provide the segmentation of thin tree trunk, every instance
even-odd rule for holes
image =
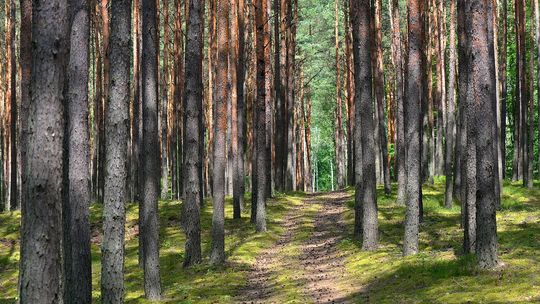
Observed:
[[[163,51],[163,68],[161,77],[162,81],[161,87],[162,93],[160,100],[160,133],[161,141],[160,139],[161,181],[161,191],[160,195],[161,199],[167,199],[169,190],[169,167],[167,138],[168,122],[167,122],[169,98],[168,89],[168,79],[167,75],[169,67],[169,52],[168,48],[169,40],[169,0],[163,0],[163,5],[162,9],[164,17],[163,22],[164,31],[163,38],[163,42],[164,46]],[[159,51],[158,53],[158,63],[159,61]]]
[[[514,145],[513,168],[513,181],[516,181],[524,177],[523,158],[523,153],[524,149],[523,145],[524,141],[524,132],[521,130],[524,129],[524,119],[523,115],[524,111],[523,107],[525,90],[524,64],[525,60],[524,55],[525,55],[524,22],[524,0],[517,0],[515,3],[515,22],[516,44],[516,90],[515,88],[516,95],[514,107]]]
[[[18,180],[17,139],[17,114],[18,107],[17,102],[17,72],[16,35],[15,31],[16,23],[16,7],[15,0],[10,0],[10,29],[9,27],[10,35],[10,63],[10,97],[10,128],[9,126],[10,134],[10,194],[10,206],[11,210],[19,209],[18,198]]]
[[[256,150],[256,161],[254,165],[257,171],[256,190],[256,209],[255,222],[257,231],[262,232],[266,231],[266,213],[265,209],[266,197],[266,168],[266,159],[267,155],[266,142],[266,95],[267,91],[265,87],[266,75],[267,77],[266,64],[265,47],[270,47],[265,44],[265,24],[267,20],[267,9],[265,0],[257,0],[255,7],[255,46],[257,62],[256,69],[257,73],[257,101],[255,106],[254,128],[254,132],[256,132],[254,150]]]
[[[450,15],[449,52],[448,86],[447,94],[447,109],[446,132],[445,174],[446,176],[445,201],[445,205],[447,208],[451,208],[453,204],[454,194],[454,182],[453,178],[454,166],[454,159],[456,126],[455,125],[456,109],[455,104],[456,100],[455,96],[456,90],[456,63],[457,59],[456,46],[456,0],[450,0]]]
[[[406,197],[406,186],[407,182],[405,150],[406,151],[405,137],[404,106],[404,95],[405,91],[404,84],[404,73],[402,49],[402,44],[400,24],[400,13],[398,0],[390,0],[392,28],[392,51],[395,74],[395,101],[397,109],[397,134],[396,138],[397,180],[398,184],[397,197],[397,203],[400,205],[405,205]]]
[[[405,115],[405,141],[407,144],[407,194],[405,224],[404,255],[410,255],[418,253],[418,240],[420,216],[421,179],[421,116],[421,105],[423,90],[424,61],[422,51],[424,45],[425,31],[425,25],[423,19],[426,6],[425,0],[409,0],[408,5],[408,24],[409,34],[408,41],[409,51],[407,65],[407,73],[408,81],[406,91],[406,102],[404,107]]]
[[[435,156],[434,160],[435,166],[434,175],[439,176],[443,174],[444,170],[443,136],[445,127],[446,107],[446,100],[445,87],[446,83],[445,78],[445,72],[444,39],[443,35],[445,35],[443,27],[444,13],[442,7],[443,0],[434,0],[433,4],[434,18],[434,52],[436,64],[435,70],[436,78],[435,99],[434,103],[437,108],[436,133],[435,142]]]
[[[501,91],[500,96],[501,110],[500,116],[501,118],[500,149],[502,172],[502,176],[499,178],[504,179],[506,176],[506,133],[507,105],[507,98],[508,94],[507,87],[507,59],[508,37],[507,19],[508,17],[508,7],[507,0],[502,0],[502,18],[501,16],[502,24],[501,35],[499,36],[502,40],[500,52],[499,69],[500,89]]]
[[[238,147],[235,178],[237,184],[238,194],[237,192],[238,201],[237,203],[243,211],[245,205],[244,195],[245,193],[245,157],[246,135],[246,111],[245,92],[244,88],[246,76],[245,61],[246,61],[245,40],[246,21],[245,12],[245,0],[238,0],[238,49],[237,84],[237,119]]]
[[[21,169],[21,195],[22,193],[22,188],[26,182],[24,172],[27,151],[26,147],[27,143],[26,140],[28,136],[28,120],[30,101],[30,85],[31,71],[32,49],[32,43],[31,39],[32,35],[32,0],[21,0],[20,5],[21,24],[20,27],[20,57],[21,79],[20,83],[21,87],[20,118],[20,133],[19,131],[20,141],[19,146],[21,158],[20,157]],[[25,213],[24,206],[25,201],[21,198],[21,211]],[[0,187],[0,198],[2,192],[1,185]]]
[[[231,127],[231,139],[230,137],[232,152],[231,158],[232,160],[232,165],[231,167],[233,183],[233,217],[237,219],[241,218],[241,200],[239,196],[244,194],[240,194],[240,184],[243,180],[240,172],[238,172],[238,164],[240,156],[238,153],[239,140],[238,131],[238,72],[239,63],[238,59],[239,37],[239,21],[238,0],[233,0],[231,3],[231,12],[230,29],[231,33],[230,37],[229,60],[229,73],[231,81],[231,94],[230,98],[231,102],[231,118],[232,122]]]
[[[346,178],[344,152],[344,140],[342,107],[343,109],[341,90],[341,68],[339,26],[339,0],[335,0],[335,24],[334,28],[335,42],[335,55],[336,77],[336,96],[335,119],[335,155],[337,174],[337,183],[339,189],[345,187]]]
[[[355,181],[354,164],[354,86],[353,65],[351,39],[351,29],[349,1],[345,1],[344,9],[345,39],[345,56],[347,69],[346,70],[346,85],[347,99],[346,103],[347,115],[347,182],[349,186],[354,186]]]
[[[374,14],[373,18],[374,22],[373,27],[375,31],[374,41],[375,59],[374,73],[375,97],[376,102],[375,107],[378,119],[376,127],[379,131],[379,145],[381,150],[380,157],[383,181],[384,184],[385,194],[389,195],[391,192],[391,188],[390,171],[388,153],[388,139],[384,121],[385,119],[384,110],[385,106],[384,95],[384,74],[383,57],[382,34],[381,24],[382,12],[382,0],[374,0]]]
[[[212,241],[211,264],[220,265],[225,262],[225,255],[224,206],[225,189],[226,151],[226,141],[225,143],[227,124],[227,101],[229,92],[227,86],[228,62],[228,53],[229,43],[227,37],[227,30],[229,11],[229,4],[224,0],[218,0],[217,5],[217,51],[216,96],[214,112],[214,136],[213,161],[214,165],[213,172],[213,207],[212,230]]]
[[[286,103],[287,113],[286,117],[287,121],[287,158],[285,179],[286,191],[295,191],[295,185],[294,181],[296,180],[295,173],[296,173],[295,162],[294,121],[295,121],[294,114],[294,62],[295,46],[293,30],[294,25],[293,14],[293,6],[291,2],[287,6],[287,29],[286,33],[287,37],[287,47],[286,51],[287,61],[285,74],[287,72],[287,105]]]
[[[527,174],[526,187],[532,190],[533,186],[534,152],[534,111],[535,79],[534,58],[535,54],[534,39],[535,36],[533,23],[531,21],[529,30],[530,52],[528,67],[528,95],[527,103],[528,111],[526,119],[528,120],[527,128],[526,133],[527,131]],[[534,20],[534,8],[531,7],[530,12],[530,20]]]
[[[143,239],[143,260],[145,297],[150,300],[159,300],[161,296],[161,291],[159,257],[159,219],[158,214],[159,176],[160,163],[159,158],[159,137],[158,114],[158,63],[157,59],[158,47],[157,7],[155,1],[149,0],[143,0],[142,5],[142,64],[141,68],[142,86],[142,121],[143,125],[142,132],[143,155],[142,170],[144,170],[142,188],[143,186],[142,209]]]
[[[265,88],[266,92],[265,99],[266,104],[265,107],[266,131],[265,135],[266,141],[265,147],[266,151],[265,158],[266,167],[265,174],[266,179],[265,188],[265,194],[267,198],[272,197],[273,183],[274,178],[272,172],[273,130],[273,114],[272,91],[272,85],[271,51],[271,36],[269,23],[270,7],[271,5],[270,0],[263,0],[265,9],[263,17],[265,21],[264,26],[264,38],[265,72]],[[297,5],[295,4],[295,20],[297,20],[297,13],[298,15]],[[299,177],[296,173],[295,177]],[[296,148],[295,153],[297,154]]]
[[[103,203],[104,195],[105,172],[106,134],[105,130],[106,110],[106,105],[108,101],[109,91],[110,67],[109,49],[110,37],[110,24],[108,8],[109,0],[101,0],[99,10],[100,8],[102,43],[101,53],[102,61],[102,67],[97,67],[102,69],[101,75],[100,88],[101,92],[98,107],[98,129],[99,135],[97,172],[98,176],[97,184],[98,198],[99,202]]]

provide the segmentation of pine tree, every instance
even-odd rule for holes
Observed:
[[[70,12],[71,44],[68,68],[67,113],[68,162],[68,173],[67,195],[63,209],[64,227],[64,257],[65,303],[91,303],[92,293],[89,209],[90,201],[90,182],[88,174],[89,160],[88,102],[89,54],[89,9],[87,0],[71,0],[70,5]]]
[[[425,28],[423,20],[426,5],[425,0],[408,0],[408,10],[409,14],[408,21],[409,34],[408,41],[409,51],[407,63],[407,81],[405,105],[404,109],[405,115],[405,141],[407,144],[406,154],[407,176],[407,193],[405,222],[404,255],[410,255],[418,253],[418,241],[420,214],[421,182],[421,135],[421,102],[423,94],[422,81],[424,73],[423,68],[423,58],[422,51],[424,44],[425,32]]]
[[[62,214],[64,158],[63,149],[65,119],[63,94],[68,44],[68,2],[64,0],[32,1],[33,12],[31,25],[32,31],[32,52],[29,107],[27,120],[26,149],[24,164],[22,198],[24,203],[22,213],[20,278],[19,290],[21,303],[53,303],[61,301],[62,289],[61,245],[62,241]]]
[[[202,33],[204,24],[203,23],[204,1],[196,0],[189,0],[188,28],[186,46],[184,110],[184,150],[185,154],[183,166],[184,201],[183,208],[184,227],[186,234],[186,238],[184,266],[191,266],[201,262],[201,246],[200,213],[202,191],[199,171],[202,164],[202,156],[199,152],[201,144],[200,139],[202,115],[202,106],[203,86],[202,82],[203,38]]]

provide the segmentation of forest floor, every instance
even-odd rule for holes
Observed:
[[[277,196],[268,202],[268,233],[257,234],[249,222],[249,214],[245,213],[242,220],[232,220],[232,208],[229,200],[226,209],[226,248],[228,261],[225,267],[209,267],[207,262],[187,270],[182,268],[184,235],[180,228],[181,203],[176,201],[160,201],[161,249],[160,253],[164,303],[452,303],[517,303],[540,302],[540,184],[535,184],[535,190],[524,190],[519,183],[505,185],[502,209],[498,214],[498,231],[501,258],[505,266],[495,271],[479,271],[474,266],[474,258],[461,254],[460,206],[449,209],[442,208],[444,184],[442,178],[432,186],[424,186],[425,220],[421,227],[420,240],[421,253],[412,257],[403,258],[401,254],[404,207],[395,205],[395,195],[386,196],[380,188],[378,194],[379,210],[380,248],[373,252],[362,252],[360,243],[352,239],[354,194],[352,190],[309,195],[298,193]],[[0,214],[0,303],[16,303],[20,212]],[[127,209],[125,270],[127,303],[146,303],[143,297],[143,273],[137,264],[137,204],[129,204]],[[93,203],[91,210],[94,302],[99,303],[101,206]],[[208,257],[210,249],[211,202],[207,200],[202,212],[203,254]]]

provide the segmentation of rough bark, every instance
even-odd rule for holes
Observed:
[[[223,0],[218,0],[217,5],[217,62],[216,85],[216,99],[214,102],[214,135],[213,158],[214,162],[213,173],[213,207],[212,230],[212,249],[210,262],[215,265],[222,265],[225,261],[225,251],[224,210],[226,153],[226,142],[225,142],[227,126],[227,100],[229,94],[227,84],[228,62],[228,54],[229,42],[226,35],[227,30],[229,11],[229,5],[227,1]]]
[[[241,156],[238,153],[238,148],[239,144],[238,139],[238,72],[239,63],[238,59],[239,37],[239,21],[238,0],[233,0],[231,3],[230,38],[229,59],[229,73],[231,81],[231,94],[230,98],[231,102],[231,145],[232,155],[230,156],[232,160],[233,198],[233,217],[238,220],[241,216],[241,200],[240,185],[243,181],[242,175],[238,170],[238,163]]]
[[[409,32],[408,43],[409,51],[407,63],[407,75],[406,100],[404,108],[405,116],[405,140],[407,144],[407,153],[406,157],[407,169],[407,194],[405,224],[404,251],[404,255],[410,255],[418,253],[418,241],[420,214],[421,180],[421,123],[422,119],[421,114],[421,104],[423,92],[423,59],[422,50],[424,45],[425,29],[423,18],[424,12],[426,5],[425,0],[410,0],[408,3],[408,26]]]
[[[245,0],[238,0],[238,32],[239,34],[238,39],[237,84],[236,82],[237,92],[237,137],[238,146],[236,162],[235,166],[236,170],[235,179],[236,186],[237,191],[236,196],[239,201],[235,202],[239,205],[241,210],[243,210],[245,203],[244,199],[245,189],[245,159],[245,131],[246,117],[245,94],[244,86],[246,77],[245,66],[246,55],[245,48],[245,35],[244,33],[246,29],[245,6]]]
[[[200,219],[201,193],[200,182],[201,176],[198,171],[202,165],[202,156],[199,152],[200,140],[199,134],[203,131],[199,122],[202,120],[202,102],[203,90],[202,67],[203,55],[202,51],[203,39],[203,21],[204,1],[198,0],[189,0],[188,28],[186,45],[185,74],[184,119],[184,158],[183,163],[184,193],[183,218],[186,237],[184,266],[187,267],[200,263],[202,259],[201,254],[201,242]]]
[[[256,195],[256,210],[255,223],[257,231],[262,232],[266,231],[266,213],[265,209],[266,199],[266,174],[268,174],[266,164],[267,153],[266,144],[266,97],[267,91],[265,87],[265,83],[267,74],[266,69],[266,64],[265,48],[270,46],[265,46],[265,25],[267,18],[266,8],[266,0],[258,0],[255,9],[255,46],[257,62],[256,68],[257,80],[257,98],[255,108],[254,126],[256,134],[255,138],[256,140],[254,147],[256,151],[256,163],[254,164],[257,168],[257,180],[256,184],[257,188]]]
[[[456,111],[456,100],[455,96],[456,90],[456,64],[457,60],[456,41],[456,0],[450,0],[450,14],[449,53],[449,59],[447,101],[447,109],[445,153],[445,173],[446,177],[445,200],[445,205],[447,208],[451,208],[453,204],[454,194],[454,183],[453,179],[454,165],[455,137],[456,129],[455,125]]]
[[[336,171],[338,189],[345,187],[346,177],[344,144],[343,117],[342,113],[343,106],[341,90],[341,63],[340,48],[339,25],[339,0],[335,0],[335,24],[334,28],[335,42],[335,56],[336,78],[336,96],[335,119],[335,149]]]
[[[513,167],[513,182],[525,177],[524,175],[525,171],[523,154],[525,150],[524,145],[525,141],[523,128],[525,130],[524,121],[524,114],[526,114],[526,110],[523,106],[525,101],[526,85],[524,72],[525,70],[525,26],[524,22],[525,16],[524,0],[517,0],[515,3],[515,22],[516,44],[516,89],[515,87],[516,96],[514,102],[514,144]]]
[[[345,1],[344,9],[345,45],[345,57],[347,69],[346,70],[346,88],[347,98],[346,102],[347,126],[347,182],[349,186],[354,186],[355,181],[354,164],[354,87],[353,64],[351,38],[351,27],[349,1]],[[308,95],[309,97],[309,90]]]
[[[21,303],[61,303],[62,293],[61,245],[63,232],[62,225],[63,171],[64,110],[63,94],[68,43],[68,2],[64,0],[52,0],[50,1],[33,1],[32,30],[32,51],[29,110],[28,115],[28,131],[26,142],[27,151],[24,162],[25,166],[23,173],[25,181],[22,192],[24,204],[22,216],[20,278],[19,291]]]
[[[9,47],[11,56],[10,57],[10,93],[9,92],[10,100],[9,112],[10,118],[9,117],[10,124],[9,128],[10,136],[9,134],[10,142],[10,179],[9,177],[10,184],[9,197],[11,210],[19,209],[18,190],[18,147],[17,149],[18,142],[17,138],[18,130],[18,123],[17,87],[17,65],[16,42],[17,39],[15,30],[16,26],[16,7],[15,0],[10,0],[10,27],[9,29],[11,38]]]
[[[494,62],[493,36],[489,34],[488,24],[491,14],[489,7],[489,0],[467,0],[466,9],[467,13],[465,23],[467,27],[468,74],[471,80],[468,86],[467,103],[468,136],[472,137],[476,145],[476,179],[477,183],[476,196],[476,247],[477,263],[480,268],[492,268],[498,266],[496,220],[496,196],[495,189],[497,162],[493,138],[496,134],[495,125],[496,115],[495,111],[496,93],[496,82]]]
[[[127,171],[126,162],[127,158],[128,124],[129,110],[128,112],[130,83],[129,81],[130,61],[131,0],[113,1],[111,24],[113,29],[111,38],[110,67],[111,80],[109,90],[111,99],[107,102],[105,127],[106,131],[105,171],[104,212],[103,228],[104,232],[102,247],[102,270],[101,287],[102,299],[104,303],[122,303],[124,299],[124,248],[125,204],[128,198],[126,191]]]
[[[161,291],[159,257],[159,223],[158,204],[160,168],[159,155],[158,99],[158,65],[157,56],[158,52],[157,19],[157,11],[156,2],[152,0],[142,0],[142,60],[141,64],[142,90],[142,135],[143,153],[142,170],[144,170],[142,188],[143,193],[142,200],[143,247],[144,282],[145,295],[148,300],[157,300],[161,298]]]
[[[265,158],[266,167],[265,172],[266,181],[265,186],[265,192],[266,198],[272,197],[273,185],[274,178],[272,170],[273,159],[272,158],[274,148],[273,135],[273,119],[272,86],[271,45],[270,20],[269,16],[270,12],[271,0],[264,0],[264,14],[263,19],[265,20],[264,27],[264,44],[265,66],[265,88],[266,92],[265,99],[265,120],[266,118],[265,147],[266,151]],[[295,0],[295,14],[294,20],[297,20],[298,10],[297,0]],[[296,148],[295,151],[296,159],[298,159],[298,152]],[[298,184],[298,173],[296,173],[296,184]],[[296,168],[298,171],[298,164]]]
[[[294,137],[294,125],[295,119],[294,115],[295,95],[295,83],[294,78],[295,62],[295,31],[296,23],[294,19],[292,0],[287,6],[286,18],[287,22],[287,29],[286,33],[287,37],[287,44],[286,55],[287,61],[285,73],[287,73],[287,85],[286,89],[287,101],[286,105],[287,109],[287,115],[285,116],[287,121],[287,145],[285,183],[286,191],[295,191],[296,186],[295,182],[296,178],[295,157],[296,147]]]
[[[351,18],[353,22],[353,36],[355,64],[356,109],[356,123],[355,142],[361,143],[355,152],[357,161],[356,167],[357,181],[357,190],[355,202],[361,205],[361,211],[358,207],[355,216],[361,216],[361,219],[355,217],[355,235],[358,236],[359,228],[357,224],[361,223],[361,232],[363,239],[362,249],[367,250],[374,250],[378,244],[378,229],[376,195],[375,158],[373,129],[374,130],[373,120],[372,87],[371,82],[372,78],[371,37],[371,5],[369,0],[355,1],[351,7]]]
[[[23,186],[26,182],[24,172],[27,149],[26,148],[26,141],[28,133],[27,127],[28,125],[28,117],[30,101],[30,85],[31,71],[32,49],[32,27],[32,0],[21,0],[20,5],[21,24],[20,27],[20,51],[21,87],[20,118],[20,140],[19,147],[21,156],[20,160],[21,166],[21,195]],[[21,210],[24,209],[24,201],[21,196]]]
[[[375,109],[378,118],[376,127],[379,131],[379,143],[377,143],[380,147],[381,152],[380,155],[382,179],[384,186],[385,194],[389,195],[391,192],[391,188],[390,171],[388,153],[388,139],[385,124],[385,116],[384,112],[385,104],[384,96],[385,92],[384,85],[384,73],[383,56],[382,33],[381,25],[382,13],[382,0],[375,0],[374,5],[373,26],[375,33],[373,41],[375,63],[374,70],[375,101],[376,99]]]
[[[500,114],[501,119],[500,146],[502,173],[501,179],[505,179],[507,170],[506,161],[506,141],[507,105],[507,99],[508,95],[507,86],[507,59],[508,37],[508,24],[507,20],[508,16],[508,5],[507,0],[502,0],[501,32],[499,36],[502,41],[500,44],[501,48],[500,50],[499,71],[500,86],[499,87],[501,91],[500,96],[501,103]]]
[[[65,293],[64,303],[91,303],[92,280],[91,267],[90,236],[89,209],[90,202],[89,158],[88,102],[89,32],[89,9],[87,0],[71,0],[70,5],[70,56],[67,73],[68,78],[67,107],[68,165],[68,181],[67,198],[63,216],[66,230],[64,234],[64,267]]]
[[[162,9],[163,13],[163,45],[164,43],[163,52],[163,67],[161,75],[162,82],[161,85],[161,89],[162,95],[160,99],[159,116],[160,139],[161,183],[160,181],[161,186],[160,199],[167,199],[169,192],[169,181],[168,138],[168,115],[169,95],[168,88],[169,80],[168,76],[169,62],[169,52],[168,48],[170,31],[169,26],[169,0],[163,0],[163,5]],[[157,61],[159,62],[159,51]]]

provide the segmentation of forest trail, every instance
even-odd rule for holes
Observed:
[[[342,239],[346,236],[343,215],[346,210],[345,202],[351,198],[346,192],[331,192],[333,193],[316,194],[308,196],[285,217],[284,226],[285,231],[275,245],[263,251],[258,257],[255,263],[248,272],[248,281],[246,286],[241,289],[237,299],[243,303],[297,303],[298,298],[303,303],[352,303],[351,297],[357,290],[345,281],[345,257],[337,248]]]

